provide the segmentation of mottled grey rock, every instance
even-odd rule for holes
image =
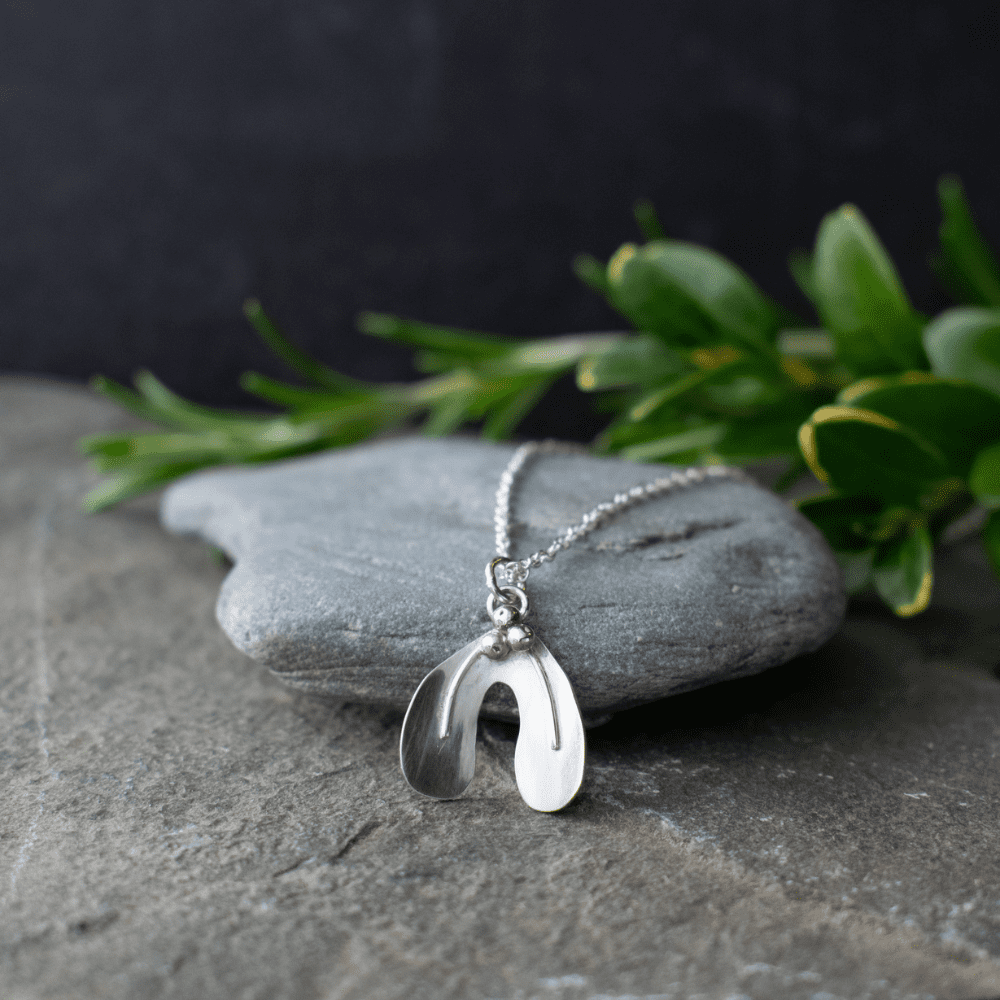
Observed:
[[[581,796],[563,813],[545,816],[525,808],[512,781],[512,726],[485,722],[476,779],[462,800],[436,804],[413,794],[398,771],[399,712],[337,705],[293,693],[232,648],[210,612],[224,574],[200,542],[165,536],[147,499],[95,517],[80,514],[77,501],[93,480],[72,448],[77,434],[120,426],[122,416],[82,390],[0,380],[0,995],[6,1000],[624,1000],[628,998],[791,1000],[983,1000],[1000,995],[1000,685],[991,671],[1000,660],[1000,590],[974,542],[938,554],[934,603],[927,613],[902,623],[876,604],[854,603],[842,629],[822,650],[762,674],[623,713],[589,734],[589,765]]]
[[[213,471],[189,477],[165,492],[161,520],[171,531],[197,534],[225,550],[236,563],[218,596],[217,619],[236,646],[298,689],[404,708],[426,672],[488,628],[484,566],[494,553],[492,517],[497,481],[514,448],[467,439],[433,440],[410,436],[265,468]],[[754,673],[816,648],[836,630],[845,605],[840,571],[821,536],[802,516],[769,492],[749,482],[710,481],[637,506],[530,575],[532,625],[569,676],[584,714],[601,715],[721,680]],[[545,455],[531,461],[514,499],[514,553],[522,556],[542,547],[595,504],[663,472],[661,468],[581,455]],[[498,686],[486,705],[489,714],[514,717],[517,708]]]

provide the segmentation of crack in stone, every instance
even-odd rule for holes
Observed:
[[[691,539],[708,532],[728,529],[740,523],[741,519],[736,518],[710,522],[694,522],[682,530],[654,532],[640,537],[623,541],[607,541],[598,543],[592,547],[597,551],[608,551],[621,554],[639,551],[656,545],[674,543]]]

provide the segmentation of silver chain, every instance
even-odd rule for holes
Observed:
[[[511,559],[510,520],[511,493],[518,476],[531,457],[540,454],[588,454],[584,447],[551,440],[524,443],[514,453],[500,478],[496,495],[494,521],[498,571],[503,572],[509,587],[522,588],[531,570],[554,559],[556,555],[601,526],[606,520],[634,505],[709,479],[747,480],[746,474],[742,470],[727,466],[693,466],[673,471],[644,485],[638,485],[616,495],[610,500],[598,504],[582,517],[578,524],[565,528],[549,546],[519,560]]]

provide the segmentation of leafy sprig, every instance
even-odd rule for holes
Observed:
[[[797,251],[788,259],[792,275],[816,313],[812,326],[766,295],[736,265],[708,248],[666,237],[650,203],[637,203],[635,216],[646,242],[624,244],[606,264],[584,254],[573,263],[577,276],[630,322],[635,332],[577,335],[522,341],[365,312],[358,319],[360,331],[410,346],[422,378],[416,382],[381,384],[354,380],[314,360],[286,339],[254,299],[245,304],[246,316],[266,345],[300,377],[300,386],[251,372],[241,378],[243,389],[282,411],[274,415],[202,407],[179,398],[147,372],[137,374],[133,390],[99,377],[93,386],[129,411],[164,428],[163,432],[98,435],[83,439],[80,446],[109,477],[84,500],[95,511],[202,467],[235,462],[262,462],[356,442],[401,426],[419,424],[426,434],[442,435],[474,423],[487,438],[507,438],[559,378],[568,373],[612,415],[593,447],[639,461],[744,463],[764,458],[784,459],[786,484],[810,469],[823,486],[798,506],[825,534],[841,562],[851,591],[872,586],[900,616],[926,608],[933,583],[933,543],[948,526],[976,505],[987,511],[982,540],[1000,573],[1000,266],[975,225],[960,183],[947,176],[938,184],[942,216],[939,247],[930,264],[960,304],[929,320],[914,308],[885,249],[859,209],[847,204],[822,219],[812,252]]]

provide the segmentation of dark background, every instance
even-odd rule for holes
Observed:
[[[992,4],[797,0],[670,0],[664,3],[416,0],[240,0],[73,0],[7,0],[0,16],[0,367],[83,379],[98,371],[124,379],[140,366],[150,367],[176,389],[204,402],[245,402],[235,378],[246,366],[280,375],[241,317],[241,300],[255,294],[297,341],[342,370],[370,379],[410,377],[407,352],[353,332],[353,316],[363,307],[522,337],[619,327],[619,320],[570,273],[571,257],[583,250],[605,257],[635,233],[630,206],[639,195],[652,198],[670,235],[708,244],[733,258],[768,291],[809,315],[784,266],[790,249],[811,244],[821,214],[849,199],[862,207],[887,243],[918,307],[933,310],[946,304],[924,263],[938,222],[934,185],[941,172],[960,173],[987,236],[1000,243],[997,173],[998,16]],[[546,430],[573,434],[574,413],[553,414]]]

